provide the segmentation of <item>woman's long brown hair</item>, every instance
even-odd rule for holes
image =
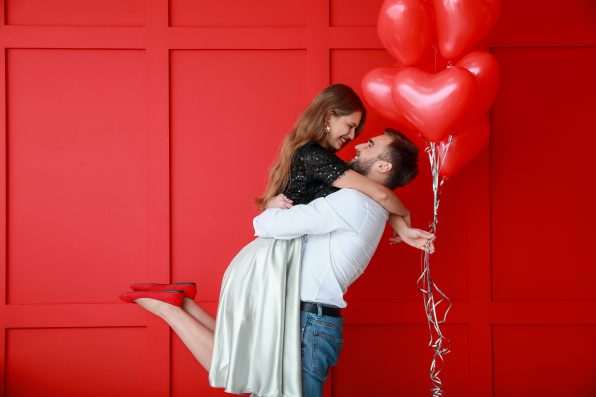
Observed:
[[[323,142],[326,134],[325,126],[331,114],[337,117],[348,115],[357,111],[363,113],[360,122],[356,129],[357,135],[362,131],[366,116],[366,109],[357,94],[348,86],[341,84],[333,84],[322,90],[313,100],[301,115],[292,129],[283,141],[278,157],[270,168],[268,184],[262,196],[256,199],[257,208],[263,211],[268,200],[278,194],[284,189],[290,178],[291,163],[297,149],[312,141]]]

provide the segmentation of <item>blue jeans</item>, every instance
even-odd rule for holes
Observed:
[[[336,364],[343,344],[342,334],[343,324],[343,318],[337,317],[326,316],[308,312],[301,312],[301,348],[302,370],[302,381],[303,397],[318,397],[322,396],[324,383],[328,377],[329,368]]]

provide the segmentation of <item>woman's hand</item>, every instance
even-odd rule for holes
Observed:
[[[412,227],[411,216],[411,215],[409,212],[407,215],[403,216],[403,218],[407,226],[410,228]]]
[[[411,246],[418,249],[425,250],[428,244],[430,253],[434,253],[434,234],[415,228],[411,228],[403,217],[390,214],[388,222],[394,231],[394,235],[390,240],[390,244],[394,244],[402,242],[402,241]]]
[[[395,231],[394,230],[392,238],[391,236],[389,240],[390,245],[397,244],[401,243],[403,241]]]
[[[276,208],[287,209],[292,207],[293,205],[293,201],[289,199],[283,194],[281,194],[281,193],[276,196],[273,197],[267,201],[266,209],[272,208]]]
[[[404,242],[412,247],[420,249],[424,251],[428,245],[429,253],[433,254],[435,250],[434,243],[434,234],[424,231],[420,229],[412,228],[407,227],[402,230],[394,235],[390,240],[390,244],[395,244],[403,241]]]

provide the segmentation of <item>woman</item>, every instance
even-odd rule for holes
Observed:
[[[122,299],[135,303],[164,319],[178,335],[196,358],[210,373],[210,384],[216,387],[225,387],[227,392],[261,395],[300,395],[299,310],[299,273],[303,239],[279,240],[258,238],[241,250],[226,271],[222,285],[216,322],[193,301],[195,291],[191,285],[136,284],[131,287],[138,291],[122,295]],[[258,208],[278,207],[287,208],[294,204],[305,204],[317,198],[325,196],[340,188],[352,188],[368,195],[397,217],[404,217],[405,221],[395,221],[400,235],[404,235],[409,226],[409,212],[391,190],[351,170],[334,153],[360,133],[366,119],[366,111],[359,97],[348,86],[336,84],[322,90],[303,113],[284,141],[278,158],[271,169],[268,186],[257,202]]]
[[[305,204],[317,198],[326,196],[339,188],[352,188],[366,194],[380,204],[390,213],[406,218],[409,226],[409,212],[391,190],[349,169],[347,165],[333,153],[359,135],[363,128],[366,117],[366,109],[357,95],[350,87],[340,84],[334,84],[321,91],[302,114],[293,128],[283,142],[279,157],[271,168],[268,185],[263,196],[256,201],[259,209],[277,205]],[[281,200],[283,196],[270,203],[280,192],[290,200]]]

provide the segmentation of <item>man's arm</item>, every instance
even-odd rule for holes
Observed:
[[[338,208],[334,208],[343,195],[340,191],[326,197],[317,199],[306,205],[297,205],[287,209],[272,208],[268,209],[253,219],[253,224],[255,231],[255,235],[261,237],[271,237],[279,239],[291,239],[308,234],[312,235],[329,233],[333,231],[342,229],[347,230],[354,230],[342,218],[337,212]]]

